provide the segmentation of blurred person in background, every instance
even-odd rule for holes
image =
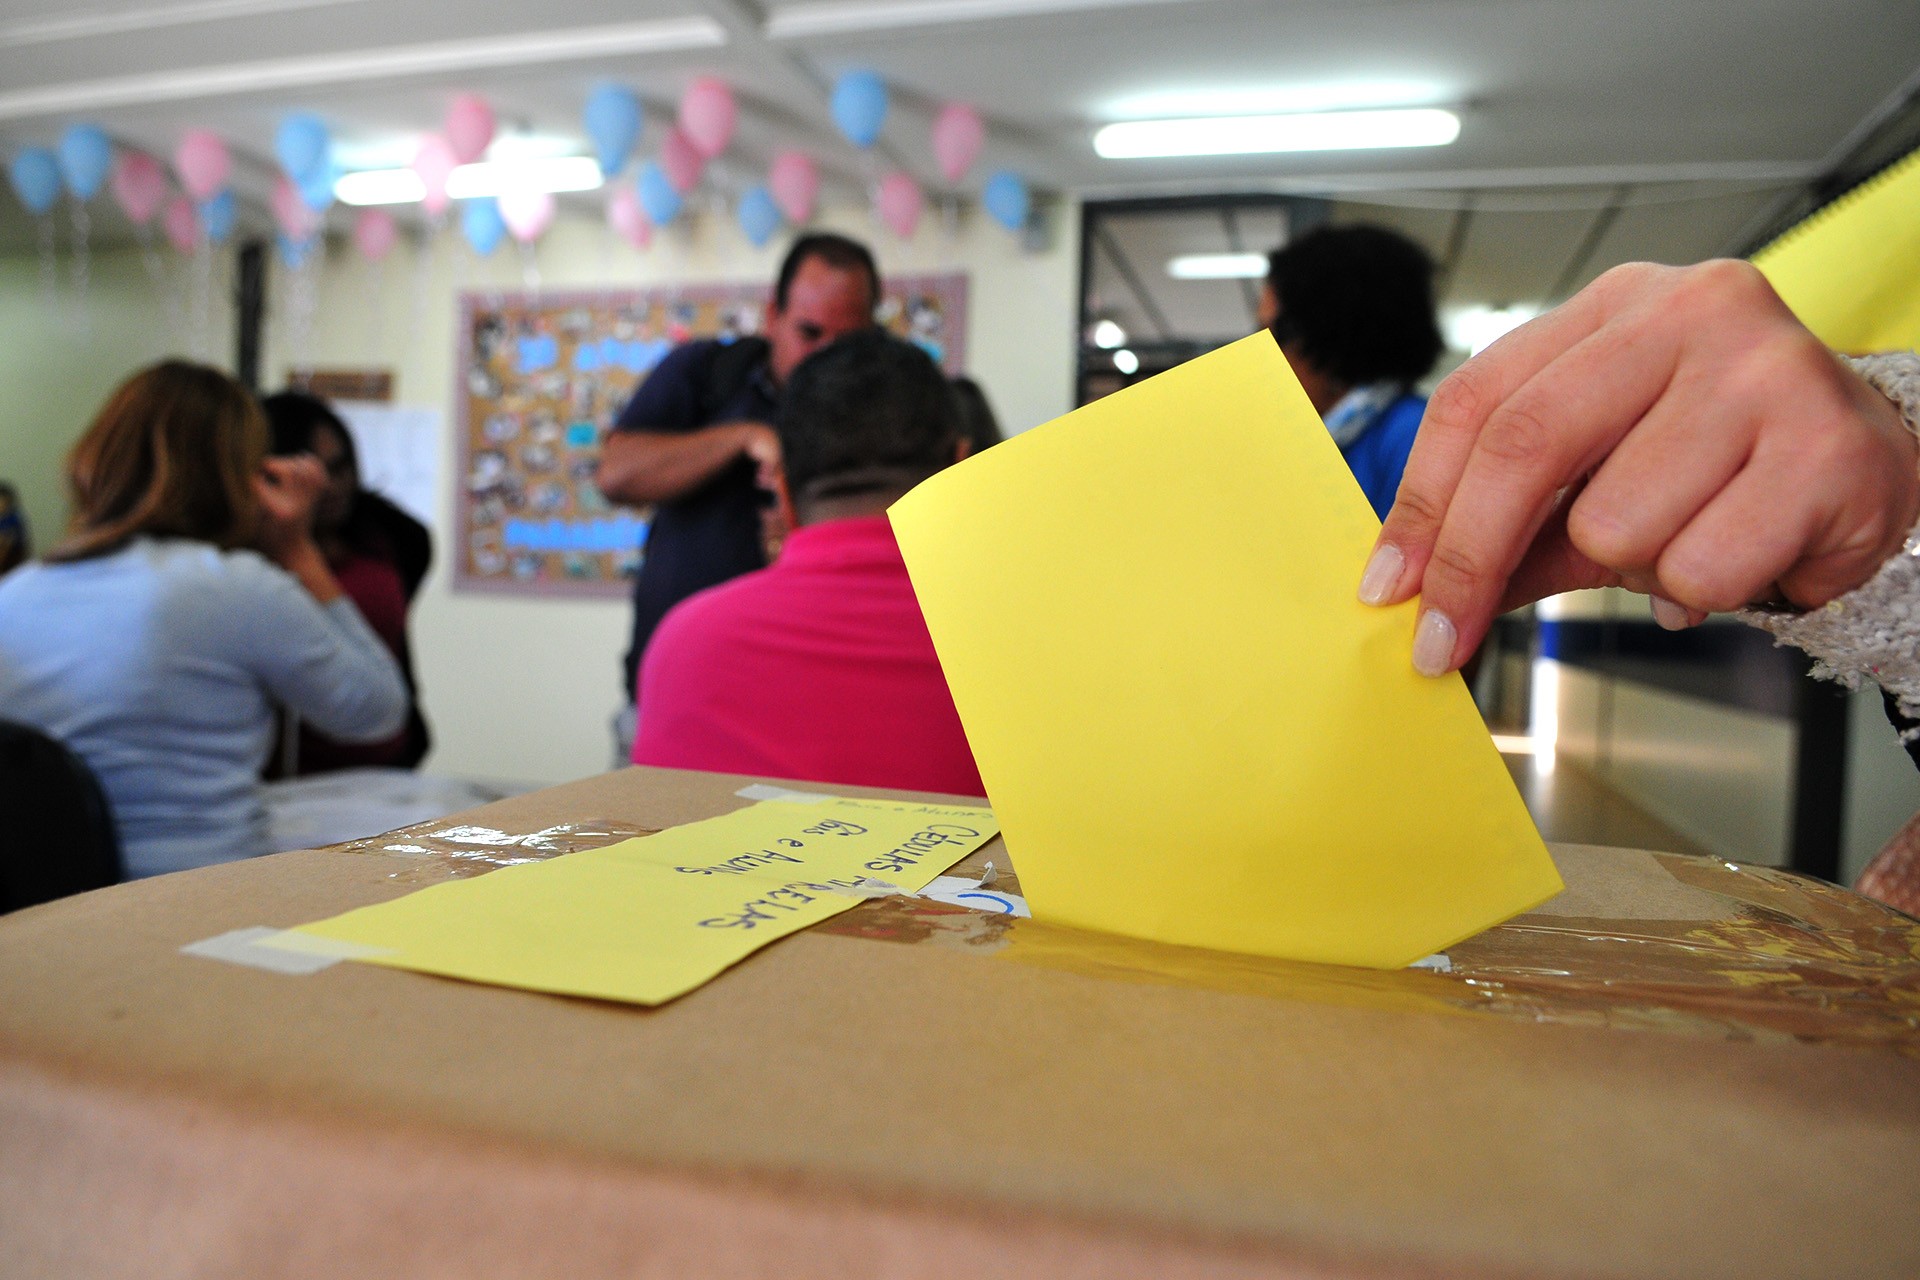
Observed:
[[[1393,501],[1427,403],[1413,388],[1432,370],[1444,346],[1435,315],[1432,260],[1420,246],[1396,232],[1369,225],[1320,226],[1272,251],[1260,307],[1260,321],[1272,332],[1313,406],[1321,416],[1377,516],[1383,517]]]
[[[276,703],[340,738],[363,741],[388,739],[405,725],[408,697],[400,669],[341,588],[312,535],[312,513],[326,476],[313,458],[268,459],[266,422],[251,394],[215,368],[168,360],[136,374],[114,391],[68,457],[67,472],[74,517],[69,534],[45,556],[0,580],[0,703],[7,715],[61,741],[87,764],[102,785],[118,828],[127,873],[138,878],[270,852],[258,777],[272,744]]]
[[[400,732],[379,743],[338,742],[302,722],[295,744],[269,765],[269,776],[300,776],[353,767],[414,767],[431,746],[428,728],[420,711],[408,633],[408,612],[431,562],[431,537],[426,527],[389,500],[361,486],[356,448],[347,425],[326,401],[301,391],[283,391],[262,401],[270,432],[270,453],[276,457],[313,456],[327,477],[313,508],[313,538],[343,590],[398,663],[411,696],[407,722]]]

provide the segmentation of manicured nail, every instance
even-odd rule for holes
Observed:
[[[1412,651],[1412,665],[1420,674],[1435,677],[1446,674],[1450,669],[1457,638],[1456,627],[1446,615],[1436,610],[1428,610],[1422,613],[1417,624]]]
[[[1686,630],[1691,624],[1690,610],[1679,604],[1656,595],[1650,597],[1652,612],[1657,623],[1663,628],[1670,631]]]
[[[1404,567],[1404,558],[1395,546],[1381,543],[1374,551],[1365,569],[1358,591],[1358,598],[1362,603],[1376,606],[1385,604],[1400,578]]]

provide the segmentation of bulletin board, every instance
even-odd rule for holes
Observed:
[[[651,511],[610,505],[592,484],[602,437],[641,381],[677,344],[703,336],[729,341],[758,333],[771,287],[763,283],[614,291],[463,292],[457,343],[456,432],[459,478],[454,549],[456,589],[472,592],[600,597],[623,597],[640,562]],[[951,375],[964,370],[967,293],[965,274],[887,278],[878,315],[885,327],[927,349]]]

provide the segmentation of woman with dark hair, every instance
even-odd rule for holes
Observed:
[[[1433,263],[1421,246],[1390,230],[1368,225],[1315,228],[1271,253],[1260,319],[1273,333],[1315,409],[1320,413],[1376,514],[1383,517],[1393,502],[1427,402],[1412,389],[1431,370],[1444,346],[1436,321],[1432,287]]]
[[[357,453],[347,425],[323,399],[297,391],[283,391],[262,401],[271,436],[271,454],[286,457],[312,455],[325,470],[326,482],[313,508],[313,538],[345,593],[397,660],[411,695],[417,691],[407,631],[407,613],[431,560],[431,544],[427,528],[390,501],[360,486]],[[360,744],[339,742],[303,723],[291,755],[275,761],[273,772],[290,777],[361,766],[413,767],[425,756],[431,739],[415,698],[411,696],[407,723],[399,733],[384,741]]]
[[[129,876],[146,876],[270,852],[257,778],[272,742],[276,703],[344,738],[383,739],[403,726],[408,698],[398,667],[342,591],[310,533],[312,508],[325,477],[313,459],[267,459],[265,421],[247,390],[216,369],[169,360],[136,374],[114,392],[68,458],[73,519],[70,533],[47,557],[0,580],[0,702],[9,718],[31,724],[65,743],[93,769],[114,813]]]

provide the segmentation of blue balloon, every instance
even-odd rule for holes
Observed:
[[[845,72],[836,82],[831,99],[831,114],[840,131],[859,148],[871,147],[879,136],[888,110],[888,94],[885,84],[876,73],[866,70]]]
[[[201,222],[209,243],[216,246],[224,244],[232,235],[237,217],[237,203],[231,189],[223,189],[198,206]]]
[[[82,201],[89,200],[99,192],[111,169],[113,156],[111,143],[107,135],[98,125],[80,123],[68,127],[60,141],[58,151],[59,167],[69,190]]]
[[[279,255],[284,265],[291,269],[299,269],[308,259],[317,245],[318,237],[313,235],[297,241],[281,232],[277,237]]]
[[[313,176],[317,170],[328,164],[330,147],[329,132],[324,122],[312,114],[300,113],[284,117],[277,130],[274,144],[276,156],[283,170],[292,181],[298,185]]]
[[[311,212],[324,213],[335,201],[334,187],[342,173],[330,159],[323,162],[302,179],[297,180],[296,185],[302,202]]]
[[[31,213],[38,215],[48,213],[59,195],[61,180],[58,163],[53,153],[45,148],[31,147],[18,153],[10,164],[9,175],[16,194]]]
[[[463,234],[475,252],[484,257],[490,255],[499,245],[508,232],[495,198],[485,197],[463,202],[461,220]]]
[[[584,114],[585,129],[593,143],[603,175],[611,178],[622,170],[642,131],[643,117],[641,104],[633,92],[623,86],[609,83],[598,86],[587,99]]]
[[[783,215],[765,185],[755,185],[741,197],[737,213],[739,225],[751,243],[757,248],[764,247],[781,225]]]
[[[664,226],[672,222],[682,210],[684,200],[656,161],[648,161],[641,167],[637,180],[637,192],[640,202],[650,221],[656,226]]]
[[[990,215],[1010,231],[1018,232],[1025,228],[1030,212],[1030,194],[1027,184],[1019,175],[1007,170],[996,171],[989,179],[983,192],[983,204]]]

